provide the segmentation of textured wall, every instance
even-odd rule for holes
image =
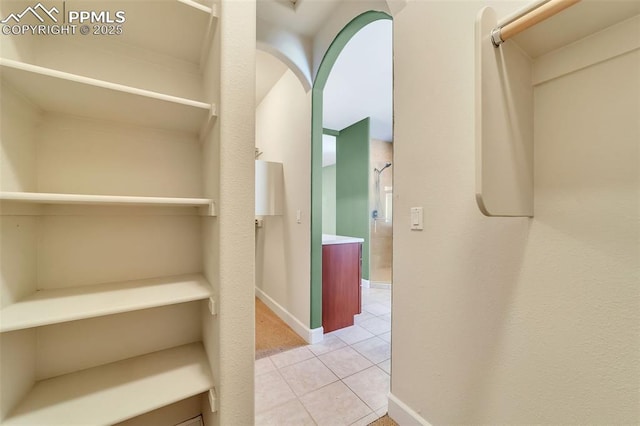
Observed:
[[[253,370],[254,364],[254,211],[255,79],[256,1],[224,1],[219,6],[219,21],[217,25],[220,39],[220,55],[219,116],[216,123],[219,128],[219,196],[217,205],[218,213],[211,230],[218,240],[217,261],[217,306],[216,327],[212,332],[217,338],[206,348],[210,351],[217,351],[215,376],[218,393],[218,412],[210,423],[221,425],[252,425],[254,418]]]
[[[474,201],[474,21],[481,6],[493,5],[502,17],[525,2],[463,1],[459,2],[413,1],[394,17],[395,68],[394,251],[392,395],[432,424],[481,423],[490,424],[559,423],[584,424],[637,424],[640,420],[638,393],[640,370],[638,338],[639,314],[639,179],[638,172],[639,60],[637,51],[545,83],[535,89],[535,218],[488,218],[481,215]],[[409,208],[424,205],[425,227],[423,232],[409,231]]]
[[[284,215],[265,217],[264,227],[256,231],[256,285],[285,309],[302,324],[309,328],[310,314],[310,288],[309,284],[310,268],[310,124],[311,110],[310,93],[306,93],[300,82],[289,69],[265,97],[256,110],[256,145],[262,152],[261,160],[283,162],[284,184]],[[296,223],[296,212],[299,208],[301,212],[301,223]]]

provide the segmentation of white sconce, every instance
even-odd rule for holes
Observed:
[[[270,162],[259,160],[255,160],[255,216],[262,216],[283,215],[283,189],[284,185],[283,178],[283,163]]]

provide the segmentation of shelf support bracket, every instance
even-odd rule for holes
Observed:
[[[212,217],[216,216],[215,202],[212,201],[212,202],[205,206],[200,207],[200,215],[203,216],[208,216]]]
[[[210,296],[208,303],[208,308],[209,310],[211,315],[213,316],[217,315],[216,308],[216,304],[215,300],[211,297]]]
[[[217,108],[215,104],[211,104],[207,120],[202,123],[199,133],[199,138],[201,143],[206,139],[213,127],[213,123],[217,120]]]
[[[217,410],[217,399],[216,395],[215,388],[213,388],[208,391],[208,397],[210,408],[212,413],[215,413]]]

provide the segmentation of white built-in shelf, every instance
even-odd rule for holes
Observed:
[[[187,207],[202,207],[207,209],[207,215],[214,216],[215,214],[213,200],[206,198],[190,198],[156,197],[130,196],[75,194],[42,193],[28,192],[0,192],[0,201],[10,201],[39,204],[84,205],[127,206],[164,206]]]
[[[7,59],[0,59],[0,76],[44,111],[53,111],[73,115],[134,124],[151,127],[186,131],[197,133],[209,121],[215,119],[215,106],[206,103],[86,77]]]
[[[217,21],[216,9],[192,0],[175,0],[150,3],[142,1],[127,2],[126,6],[122,8],[126,15],[126,20],[122,25],[122,34],[111,40],[139,47],[145,51],[150,51],[196,64],[200,63],[202,56],[202,46],[207,44]],[[106,9],[113,9],[107,0],[104,4]],[[76,35],[75,38],[87,38],[83,35]],[[152,13],[154,19],[149,19]]]
[[[105,425],[117,423],[204,392],[212,389],[214,385],[206,354],[201,343],[194,343],[76,372],[37,382],[27,395],[3,422],[3,426],[18,425]]]
[[[211,298],[211,286],[201,274],[186,275],[85,286],[38,291],[23,299],[0,310],[0,332],[5,332],[113,314],[199,300],[205,300]]]

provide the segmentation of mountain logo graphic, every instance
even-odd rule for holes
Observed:
[[[12,13],[0,22],[0,23],[5,24],[12,20],[13,20],[18,24],[22,18],[29,13],[36,17],[41,23],[45,22],[44,16],[48,16],[54,23],[58,22],[56,17],[52,14],[54,13],[58,15],[59,11],[55,6],[48,10],[42,3],[37,3],[34,7],[28,6],[23,12],[16,14]]]

